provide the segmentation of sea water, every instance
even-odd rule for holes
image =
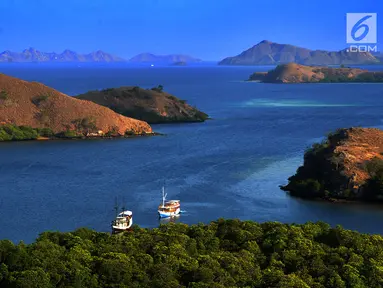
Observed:
[[[175,221],[193,224],[201,222],[208,223],[221,217],[260,221],[278,221],[290,223],[303,223],[309,221],[324,221],[333,225],[340,224],[349,229],[372,233],[382,233],[383,207],[360,204],[338,204],[303,200],[290,197],[279,189],[302,163],[305,149],[337,128],[354,126],[375,127],[382,125],[383,84],[265,84],[242,81],[255,71],[265,71],[273,67],[229,67],[219,66],[153,67],[121,65],[28,65],[0,65],[0,72],[31,81],[39,81],[72,96],[90,90],[132,85],[148,88],[163,84],[164,89],[209,114],[213,119],[204,123],[153,125],[153,130],[166,134],[162,136],[130,139],[79,141],[17,142],[0,144],[0,239],[31,242],[44,230],[69,231],[82,227],[108,232],[114,216],[113,210],[115,198],[129,210],[133,211],[134,223],[144,227],[157,227],[160,223],[156,210],[161,200],[161,189],[165,180],[168,199],[180,199],[183,212]],[[383,67],[370,66],[377,70]]]

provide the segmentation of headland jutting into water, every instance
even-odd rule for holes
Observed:
[[[136,87],[128,87],[89,92],[77,98],[66,95],[54,89],[37,82],[29,82],[5,75],[0,73],[0,141],[65,138],[70,139],[107,138],[156,135],[152,128],[147,122],[153,123],[204,122],[209,116],[184,102],[174,96],[162,91],[162,86],[147,90]]]

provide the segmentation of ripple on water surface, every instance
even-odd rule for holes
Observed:
[[[294,99],[288,100],[282,100],[262,99],[251,99],[253,100],[246,101],[240,104],[240,106],[245,107],[346,107],[361,106],[357,104],[343,103],[323,103],[318,101],[314,101],[292,100]]]

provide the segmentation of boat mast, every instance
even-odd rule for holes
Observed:
[[[124,212],[125,210],[125,197],[123,197],[123,200],[122,211],[120,212]]]
[[[165,201],[167,194],[165,194],[165,189],[163,185],[162,190],[162,208],[166,207],[165,206]]]
[[[118,206],[117,197],[115,197],[115,207],[114,205],[115,212],[116,216],[115,214],[115,220],[117,218],[118,214]]]

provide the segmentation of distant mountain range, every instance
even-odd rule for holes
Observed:
[[[140,63],[158,63],[171,64],[180,62],[191,63],[197,63],[202,61],[203,60],[199,59],[186,55],[177,54],[163,55],[156,55],[149,53],[143,53],[135,56],[129,60],[129,62]]]
[[[351,64],[370,64],[383,63],[383,57],[381,53],[372,54],[368,52],[347,52],[346,50],[336,51],[312,50],[287,44],[280,44],[265,40],[234,57],[228,57],[217,63],[220,65],[271,65],[286,64],[292,62],[304,65],[328,65]],[[81,54],[71,50],[66,50],[61,53],[49,52],[43,52],[33,48],[29,48],[21,52],[13,52],[8,50],[0,53],[0,62],[43,62],[54,63],[77,62],[101,62],[106,63],[123,62],[136,63],[167,64],[184,63],[186,64],[202,62],[202,60],[191,56],[179,54],[159,55],[148,53],[142,53],[135,56],[128,60],[122,58],[100,50],[86,54]]]
[[[102,51],[98,51],[87,54],[80,54],[70,50],[66,50],[62,53],[58,54],[53,52],[42,52],[33,48],[28,48],[30,49],[26,49],[20,53],[18,52],[13,52],[8,50],[0,53],[0,62],[122,62],[127,61],[121,58]]]
[[[378,58],[374,57],[370,52],[348,52],[345,50],[337,51],[311,50],[287,44],[279,44],[265,40],[234,57],[229,57],[224,59],[217,64],[222,65],[271,65],[284,64],[292,62],[305,65],[328,65],[351,64],[375,64],[381,62]]]
[[[187,55],[174,54],[166,55],[157,55],[146,53],[139,54],[129,60],[129,61],[117,56],[101,51],[92,52],[88,54],[81,54],[67,49],[61,53],[48,52],[44,52],[37,50],[34,48],[30,48],[20,52],[13,52],[8,50],[0,53],[0,62],[53,62],[51,63],[60,62],[120,62],[143,63],[154,63],[171,64],[183,62],[186,63],[194,63],[201,62],[201,60]]]

